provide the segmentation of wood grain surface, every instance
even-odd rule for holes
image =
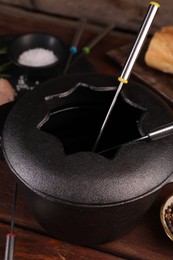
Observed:
[[[140,1],[142,0],[94,0],[96,1],[88,0],[57,0],[7,0],[0,0],[1,4],[13,5],[21,7],[40,12],[44,12],[63,17],[76,19],[83,16],[87,18],[94,23],[98,23],[102,24],[107,23],[115,23],[120,27],[126,29],[134,30],[138,30],[142,18],[144,17],[149,5],[150,1],[146,0]],[[171,25],[173,24],[172,20],[173,6],[172,0],[167,0],[166,2],[163,0],[159,0],[161,7],[159,11],[159,15],[155,18],[154,26],[152,30],[161,26],[166,25]]]
[[[37,259],[41,260],[48,259],[68,260],[97,259],[109,259],[154,260],[168,260],[173,259],[173,244],[165,234],[161,225],[159,213],[161,205],[168,195],[172,194],[173,190],[173,183],[163,187],[158,198],[150,209],[132,231],[120,239],[103,245],[96,246],[93,248],[88,248],[70,244],[51,237],[41,228],[34,218],[20,190],[19,189],[17,200],[16,224],[15,231],[17,235],[16,243],[15,258],[21,260]],[[69,20],[52,17],[40,14],[40,15],[23,10],[19,10],[11,7],[3,7],[0,11],[0,35],[13,35],[36,31],[47,32],[59,36],[68,45],[70,45],[77,23]],[[113,50],[117,50],[122,46],[126,46],[133,43],[135,35],[128,32],[114,30],[96,46],[88,57],[88,59],[95,67],[98,72],[114,75],[117,77],[121,71],[121,67],[122,57],[126,54],[121,54],[121,59],[114,60],[106,54]],[[5,234],[10,230],[11,210],[12,195],[14,187],[14,177],[5,161],[1,159],[0,164],[0,255],[0,259],[3,259],[5,246]],[[81,40],[80,47],[87,43],[93,37],[104,27],[100,26],[92,26],[90,25],[86,27],[85,33]],[[168,94],[164,83],[162,91],[156,86],[155,90],[162,95]],[[141,73],[145,73],[146,68],[144,66]],[[154,74],[152,77],[156,80],[157,78]],[[152,87],[148,83],[148,87]]]
[[[168,100],[169,100],[171,105],[173,101],[173,79],[172,74],[165,73],[147,66],[144,59],[145,53],[148,45],[147,43],[144,49],[137,60],[137,61],[132,72],[136,77],[144,83],[148,84],[152,89],[158,92]],[[118,48],[111,50],[108,54],[114,61],[120,64],[123,66],[128,55],[131,49],[131,44],[130,46],[126,44]]]
[[[124,259],[137,259],[144,260],[149,259],[168,260],[173,257],[172,246],[172,242],[167,237],[162,228],[159,216],[159,213],[161,205],[164,201],[173,191],[173,184],[169,184],[162,189],[158,198],[150,209],[132,231],[120,239],[106,244],[97,246],[92,250],[74,245],[49,237],[36,221],[33,216],[20,190],[18,191],[17,200],[16,220],[15,221],[16,225],[15,232],[17,234],[16,253],[16,259],[55,259],[52,257],[59,257],[59,253],[64,257],[65,254],[66,260],[73,259],[78,256],[84,257],[84,259],[119,259],[117,256]],[[0,219],[1,226],[0,243],[0,256],[2,257],[4,253],[5,243],[5,234],[9,231],[10,227],[9,226],[11,218],[11,206],[12,198],[15,182],[13,176],[8,167],[5,161],[1,160],[0,163],[0,184],[1,182],[0,191],[0,206],[1,210]],[[101,252],[104,252],[103,256]]]

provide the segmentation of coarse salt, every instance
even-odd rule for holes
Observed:
[[[34,89],[36,85],[38,85],[41,83],[37,80],[38,81],[34,81],[36,82],[32,85],[28,85],[27,82],[28,81],[26,77],[24,75],[20,75],[17,82],[16,88],[17,92],[23,91],[30,90]]]
[[[19,56],[18,61],[20,64],[29,66],[33,67],[37,67],[46,66],[55,63],[57,60],[58,62],[58,57],[55,55],[53,51],[47,49],[41,48],[33,48],[35,49],[30,49],[26,51],[25,51]]]

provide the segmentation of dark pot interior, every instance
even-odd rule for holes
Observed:
[[[62,142],[66,154],[71,154],[76,152],[85,151],[91,151],[94,143],[100,130],[102,124],[106,114],[108,110],[108,105],[110,104],[113,94],[111,91],[107,97],[106,103],[104,99],[104,104],[89,104],[85,106],[75,106],[75,101],[73,106],[66,107],[56,111],[52,112],[48,121],[42,126],[41,130],[54,135]],[[98,145],[97,150],[98,152],[106,149],[129,141],[138,138],[140,135],[138,128],[137,123],[140,119],[143,113],[142,109],[135,108],[134,106],[128,104],[120,97],[116,105],[116,107],[112,112],[107,125]],[[109,152],[104,155],[109,158],[113,154]],[[99,95],[103,93],[98,93],[97,99],[99,99]],[[130,118],[130,125],[128,119]]]

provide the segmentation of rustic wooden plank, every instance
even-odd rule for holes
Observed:
[[[39,225],[35,220],[32,215],[25,200],[23,198],[22,194],[19,189],[17,197],[17,203],[15,223],[22,228],[15,227],[15,232],[17,236],[15,251],[15,259],[17,260],[24,259],[28,260],[33,259],[43,260],[44,259],[64,259],[68,260],[85,259],[98,259],[119,260],[123,259],[123,258],[109,255],[109,253],[102,253],[97,250],[93,250],[75,245],[70,244],[50,237],[43,234],[47,234]],[[12,175],[10,172],[8,167],[5,162],[1,160],[0,163],[0,195],[0,206],[1,210],[0,219],[0,227],[1,231],[0,236],[0,259],[3,259],[5,247],[5,238],[10,229],[10,226],[2,223],[3,222],[11,222],[11,205],[13,194],[14,187],[15,183]],[[26,230],[33,230],[33,232]]]
[[[82,16],[86,17],[91,21],[98,23],[116,23],[119,27],[134,30],[138,30],[142,18],[145,14],[149,5],[149,1],[147,0],[142,1],[138,0],[121,0],[116,1],[110,0],[94,0],[96,1],[88,0],[73,1],[69,0],[50,0],[52,1],[46,0],[1,0],[0,2],[3,3],[10,4],[22,7],[28,8],[32,10],[49,13],[55,15],[64,16],[70,18],[78,18]],[[165,0],[160,0],[161,7],[154,23],[156,27],[172,24],[172,20],[173,6],[171,0],[167,0],[165,5]]]
[[[15,260],[29,260],[33,259],[42,260],[49,260],[47,259],[56,260],[82,260],[86,259],[95,260],[123,260],[124,258],[97,251],[95,250],[71,244],[52,238],[19,228],[15,228],[16,236],[15,255],[14,253]],[[9,232],[9,226],[0,222],[0,228],[1,232],[0,237],[0,259],[4,258],[6,234]]]
[[[173,186],[171,183],[162,189],[160,195],[156,201],[137,226],[129,233],[121,239],[112,242],[101,246],[101,250],[105,249],[105,251],[112,252],[112,255],[116,251],[117,254],[126,257],[128,254],[128,259],[153,260],[153,259],[162,260],[169,260],[173,258],[172,241],[167,237],[162,228],[159,215],[160,215],[160,207],[163,202],[168,196],[172,194]]]
[[[2,5],[0,8],[0,13],[1,17],[0,22],[0,33],[5,35],[10,34],[20,34],[30,32],[47,32],[59,36],[63,35],[63,40],[70,44],[78,26],[79,20],[73,20],[55,17],[46,14],[38,13],[13,7],[6,6]],[[98,25],[87,22],[85,28],[84,33],[82,34],[80,47],[87,43],[94,37],[99,33],[103,31],[107,25],[107,24],[102,25]],[[108,35],[114,35],[113,29]]]
[[[10,224],[11,218],[11,212],[13,196],[13,193],[15,185],[15,180],[13,174],[12,174],[4,160],[1,160],[0,163],[0,215],[0,219],[3,221],[9,222]],[[18,225],[23,226],[45,233],[38,223],[36,221],[32,215],[26,202],[23,197],[23,196],[19,190],[17,194],[17,198],[16,217],[16,222]]]
[[[162,228],[159,216],[159,212],[161,205],[168,195],[172,193],[173,188],[173,184],[170,184],[162,188],[160,195],[149,211],[145,215],[143,218],[136,226],[133,230],[123,237],[121,239],[110,242],[106,244],[95,247],[96,250],[105,252],[106,253],[114,255],[118,255],[124,258],[133,259],[137,259],[146,260],[146,256],[148,260],[158,259],[159,260],[169,260],[172,255],[173,257],[172,248],[172,243],[167,237]],[[0,161],[0,184],[1,182],[0,195],[1,220],[11,221],[11,208],[12,194],[14,187],[14,180],[10,171],[8,167],[4,161]],[[45,234],[45,232],[39,225],[35,220],[19,189],[17,203],[16,222],[17,226],[24,227],[31,230],[39,232],[41,234]],[[36,246],[38,251],[39,246]],[[25,237],[25,238],[27,242],[27,237]],[[35,251],[37,255],[39,253]],[[20,237],[21,232],[19,232]]]
[[[67,21],[64,19],[59,19],[54,17],[50,17],[46,15],[39,14],[25,11],[26,10],[19,10],[14,8],[8,7],[4,7],[0,9],[0,17],[1,15],[0,24],[0,35],[10,35],[21,34],[29,32],[46,32],[54,35],[59,37],[68,45],[70,45],[77,27],[79,23],[72,21]],[[106,53],[114,48],[118,48],[123,44],[132,42],[135,36],[128,33],[125,34],[115,30],[111,32],[94,47],[88,56],[89,60],[95,65],[99,72],[110,74],[117,74],[118,78],[119,67],[112,63],[107,57]],[[99,26],[87,24],[84,33],[81,38],[79,46],[79,50],[85,45],[94,37],[100,32],[104,29],[104,26]]]
[[[146,64],[144,60],[144,56],[147,48],[147,43],[145,47],[145,48],[140,55],[136,63],[132,72],[133,74],[134,75],[144,83],[144,82],[149,85],[149,87],[158,92],[168,100],[169,100],[171,104],[173,101],[173,87],[172,89],[173,83],[173,78],[171,74],[165,73],[152,68],[146,65]],[[118,48],[117,48],[108,52],[108,55],[114,60],[123,66],[125,62],[125,56],[126,58],[128,54],[130,50],[130,49],[129,45],[125,45]]]
[[[5,26],[3,27],[11,28],[11,30],[20,31],[18,32],[23,31],[27,31],[27,28],[24,28],[20,22],[24,20],[29,22],[28,23],[30,28],[34,29],[33,23],[37,22],[37,29],[38,31],[41,26],[42,31],[44,28],[43,22],[48,25],[49,23],[49,28],[50,32],[52,28],[52,25],[57,31],[59,26],[63,26],[67,28],[70,27],[71,29],[76,28],[78,20],[70,20],[48,15],[43,13],[36,13],[29,10],[21,9],[14,7],[4,5],[0,5],[0,12],[2,17],[1,21],[1,25]],[[95,25],[88,23],[87,22],[86,29],[87,30],[92,31],[96,33],[97,32],[101,29],[99,25]],[[14,18],[17,24],[18,21],[18,25],[16,28],[16,23],[14,26],[13,22]],[[22,31],[22,26],[23,28],[23,30]]]
[[[1,6],[0,11],[1,18],[0,21],[0,33],[5,35],[10,34],[19,34],[36,31],[47,32],[54,34],[58,36],[63,36],[64,41],[69,41],[66,43],[71,43],[73,37],[75,33],[78,26],[78,20],[75,21],[71,20],[61,19],[56,17],[52,17],[47,15],[30,12],[23,10],[19,10],[18,8],[14,8],[5,6]],[[102,26],[95,25],[87,23],[85,27],[84,33],[82,34],[81,41],[81,46],[88,43],[91,39],[104,30],[106,25]],[[112,37],[113,35],[117,41],[117,36],[118,32],[112,31],[107,35]],[[107,48],[112,45],[112,40],[111,42],[109,37],[109,44],[107,44]],[[121,32],[119,35],[123,35]],[[102,47],[103,49],[103,44]]]
[[[172,243],[165,235],[161,226],[159,218],[159,208],[165,197],[172,192],[173,186],[172,184],[163,188],[161,193],[158,199],[149,212],[144,217],[142,221],[136,226],[134,230],[119,240],[97,247],[97,250],[103,251],[129,259],[154,259],[171,259],[172,255]],[[0,11],[1,18],[0,23],[0,35],[22,33],[35,30],[49,32],[61,37],[66,43],[70,43],[74,32],[74,27],[69,25],[72,23],[64,24],[57,19],[48,17],[43,15],[39,16],[30,13],[29,18],[27,17],[28,12],[22,10],[21,12],[22,16],[18,17],[18,11],[15,13],[6,12],[13,9],[7,7]],[[98,71],[110,74],[114,74],[120,68],[106,56],[106,53],[114,48],[118,48],[125,43],[132,43],[135,37],[128,34],[124,34],[116,32],[113,32],[100,42],[100,43],[89,56],[89,60],[96,64]],[[0,161],[0,204],[1,212],[0,216],[2,221],[10,221],[11,217],[11,209],[12,193],[14,186],[14,180],[10,171],[5,162]],[[35,220],[30,211],[22,195],[19,190],[17,206],[17,212],[16,221],[19,226],[34,230],[44,234],[43,230]],[[88,29],[84,35],[81,42],[81,46],[87,42],[91,38],[95,35],[94,31]],[[25,245],[22,250],[29,252],[30,246],[26,250],[27,243],[31,241],[29,236],[26,235]],[[41,243],[35,250],[37,256],[38,256],[41,246]],[[38,242],[36,236],[34,242]],[[76,259],[74,258],[66,258],[69,259]],[[56,246],[52,249],[55,250]],[[44,245],[46,246],[46,241]]]

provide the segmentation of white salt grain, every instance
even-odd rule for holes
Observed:
[[[34,67],[39,67],[49,65],[54,63],[58,60],[57,56],[53,53],[53,51],[42,48],[33,48],[35,49],[30,49],[26,51],[25,51],[19,56],[18,61],[21,64]]]
[[[34,89],[35,85],[39,85],[40,83],[37,79],[37,82],[36,80],[33,86],[32,85],[28,85],[27,83],[27,79],[24,75],[20,75],[17,82],[16,88],[17,92],[19,92],[23,90],[25,91],[26,90],[30,90]]]

